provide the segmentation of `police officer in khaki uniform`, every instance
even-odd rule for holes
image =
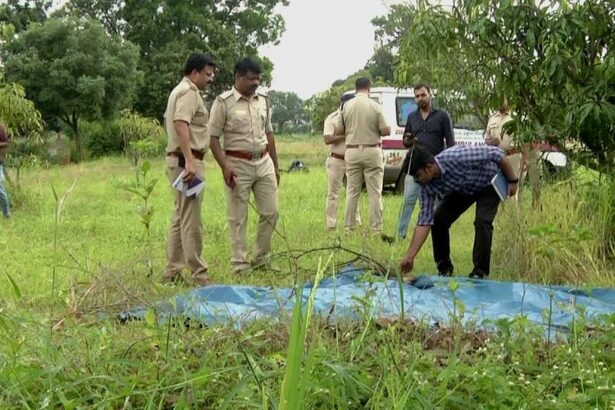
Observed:
[[[197,53],[190,56],[187,60],[183,71],[184,77],[170,94],[164,116],[168,138],[166,162],[169,181],[173,183],[183,172],[183,180],[189,183],[196,175],[202,180],[204,169],[203,158],[209,146],[210,140],[208,130],[208,113],[203,103],[201,92],[213,81],[215,65],[209,54]],[[181,279],[181,270],[187,265],[191,271],[193,282],[198,285],[205,286],[209,283],[207,263],[201,258],[202,246],[202,226],[201,215],[202,193],[195,197],[188,197],[174,189],[175,203],[171,225],[168,235],[167,252],[168,261],[162,281],[175,281]]]
[[[346,103],[336,121],[335,129],[337,134],[346,134],[346,150],[345,155],[347,179],[347,191],[345,217],[345,226],[348,231],[355,228],[358,203],[363,182],[365,181],[368,194],[369,214],[371,229],[378,234],[382,231],[382,214],[383,210],[382,195],[384,167],[384,157],[381,146],[381,136],[390,135],[390,128],[385,119],[380,105],[368,97],[372,82],[366,77],[357,78],[355,83],[356,97]]]
[[[508,133],[503,130],[503,125],[513,120],[509,113],[509,108],[507,103],[505,100],[498,112],[497,112],[489,118],[485,133],[485,143],[488,145],[497,146],[507,154],[507,158],[515,171],[518,179],[520,174],[522,161],[521,153],[517,151],[513,145],[513,139]]]
[[[504,129],[504,125],[512,120],[512,118],[509,113],[509,109],[507,101],[505,100],[499,110],[489,118],[484,137],[487,145],[497,146],[507,154],[507,158],[511,165],[518,179],[522,177],[523,165],[523,156],[521,152],[515,148],[513,139]]]
[[[346,174],[346,163],[344,158],[346,149],[344,134],[335,134],[335,123],[345,102],[355,97],[354,94],[345,94],[340,97],[341,104],[339,108],[333,112],[329,114],[325,120],[323,132],[325,144],[330,146],[329,151],[329,156],[326,162],[326,168],[328,180],[328,190],[326,204],[326,225],[328,230],[332,231],[336,229],[337,215],[337,204],[340,190],[343,184],[343,179]],[[357,224],[361,224],[360,215],[357,207]]]
[[[260,83],[261,67],[257,62],[249,58],[244,58],[235,65],[234,73],[235,77],[234,88],[218,96],[213,103],[209,125],[211,136],[211,146],[212,152],[222,171],[227,188],[227,211],[232,243],[231,248],[231,264],[235,273],[243,273],[251,267],[256,268],[266,265],[272,236],[278,219],[278,186],[280,176],[271,119],[268,97],[256,91]],[[246,237],[249,201],[251,191],[254,195],[254,203],[260,218],[257,230],[256,241],[252,263],[249,262]],[[223,136],[223,149],[218,139]]]

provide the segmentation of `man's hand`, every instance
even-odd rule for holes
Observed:
[[[518,182],[514,182],[516,183],[509,183],[508,186],[508,196],[511,197],[515,195],[518,189]]]
[[[280,173],[279,169],[275,169],[275,174],[277,182],[277,186],[279,186],[280,182]]]
[[[188,183],[195,177],[196,173],[196,167],[195,163],[193,159],[187,160],[189,159],[186,159],[183,176],[182,178],[185,183]]]
[[[501,142],[499,138],[495,137],[489,137],[485,139],[485,143],[488,145],[493,146],[498,146],[500,143]]]
[[[233,190],[235,188],[236,184],[236,179],[237,175],[233,168],[227,165],[225,165],[223,169],[223,177],[226,184],[228,186]]]
[[[412,272],[414,265],[414,258],[410,257],[406,254],[402,260],[401,259],[400,266],[402,273],[408,273]]]
[[[403,134],[403,138],[402,140],[405,147],[409,148],[413,145],[415,141],[413,136],[411,133],[407,132]]]

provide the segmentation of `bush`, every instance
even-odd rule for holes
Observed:
[[[156,119],[151,119],[129,111],[122,111],[120,118],[90,122],[82,121],[80,127],[81,137],[88,157],[93,158],[121,153],[125,153],[134,156],[135,152],[134,147],[141,147],[146,146],[145,155],[153,155],[161,153],[164,149],[166,142],[164,130]],[[139,150],[139,155],[143,155],[143,150]]]
[[[164,130],[156,119],[144,117],[126,110],[117,121],[117,126],[121,135],[123,143],[124,152],[134,157],[140,157],[157,155],[163,152],[166,145],[166,135]]]
[[[83,121],[79,125],[81,139],[86,152],[86,157],[90,157],[95,158],[107,155],[115,154],[123,152],[124,147],[122,137],[116,120],[104,121],[89,122]]]

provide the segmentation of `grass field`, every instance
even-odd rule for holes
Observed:
[[[123,308],[159,300],[180,290],[157,283],[165,263],[165,240],[172,204],[162,159],[152,159],[152,178],[160,178],[150,200],[155,210],[148,239],[137,212],[141,200],[121,188],[136,175],[128,159],[117,157],[64,167],[36,168],[23,171],[20,191],[14,193],[14,220],[0,222],[0,335],[0,408],[274,408],[279,404],[285,368],[298,358],[287,357],[292,319],[284,317],[277,323],[256,322],[239,331],[228,328],[189,329],[146,322],[121,325],[108,318]],[[301,383],[307,398],[298,400],[307,408],[605,408],[615,408],[615,316],[602,325],[583,327],[567,344],[551,345],[541,341],[541,332],[520,319],[501,324],[499,333],[488,335],[475,329],[428,329],[420,323],[376,322],[366,316],[361,322],[332,325],[314,317],[307,331]],[[326,233],[324,217],[326,178],[324,167],[327,152],[319,139],[281,138],[278,147],[282,169],[298,158],[307,163],[310,173],[281,174],[279,234],[273,240],[273,271],[234,276],[229,267],[229,236],[220,171],[208,154],[204,206],[204,255],[215,283],[241,283],[288,286],[297,278],[314,279],[320,262],[333,254],[337,265],[352,258],[350,254],[325,249],[300,259],[297,272],[289,272],[286,252],[340,246],[367,256],[395,270],[408,242],[387,245],[367,230],[367,198],[360,199],[364,226],[352,235]],[[578,227],[587,212],[575,201],[573,185],[565,183],[546,189],[539,209],[505,204],[497,219],[492,279],[615,286],[612,264],[596,255],[591,240]],[[468,212],[453,228],[452,254],[458,275],[470,273],[474,215]],[[385,232],[395,234],[401,196],[385,195]],[[417,273],[434,273],[429,242],[416,262]],[[53,189],[61,196],[70,189],[57,218]],[[249,240],[253,242],[257,214],[250,212]],[[338,215],[341,227],[343,201]]]

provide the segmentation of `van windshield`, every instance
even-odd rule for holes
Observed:
[[[396,97],[396,111],[397,125],[400,127],[405,127],[408,116],[411,112],[417,109],[416,103],[413,97]]]

